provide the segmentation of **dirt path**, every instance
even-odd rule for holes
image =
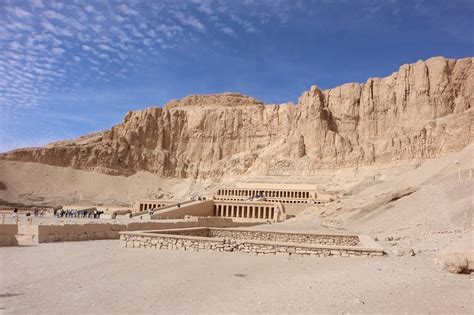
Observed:
[[[53,314],[76,313],[254,313],[262,312],[275,313],[355,312],[462,313],[474,313],[474,306],[472,302],[474,283],[470,275],[456,275],[445,272],[433,264],[431,255],[423,254],[413,257],[361,258],[287,258],[279,256],[257,256],[233,253],[193,252],[120,248],[118,241],[101,241],[43,244],[31,247],[0,248],[0,310],[6,314],[45,313]]]

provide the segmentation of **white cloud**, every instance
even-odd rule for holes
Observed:
[[[136,25],[130,24],[126,24],[124,27],[128,29],[132,35],[138,38],[144,38],[144,35],[139,31],[138,30],[135,26]]]
[[[55,28],[54,25],[47,21],[44,21],[41,23],[43,27],[47,30],[51,32],[55,32]]]
[[[44,6],[44,5],[41,0],[31,0],[29,1],[32,7],[41,8],[45,7]]]
[[[138,11],[135,10],[131,8],[125,4],[122,4],[118,6],[118,10],[122,12],[123,14],[130,15],[137,15],[139,14]]]
[[[27,18],[31,17],[31,13],[19,7],[8,7],[7,10],[7,12],[13,16],[15,16],[19,18]]]
[[[234,30],[231,27],[225,26],[221,28],[221,31],[226,34],[231,36],[235,36],[236,35]]]
[[[64,6],[65,5],[61,2],[51,1],[53,2],[49,2],[49,5],[55,9],[58,10],[62,9]]]
[[[126,20],[125,18],[117,14],[113,15],[113,17],[117,22],[122,23]]]
[[[229,16],[231,20],[235,22],[245,29],[245,31],[250,32],[255,32],[256,30],[254,26],[251,22],[247,21],[233,13],[232,12]]]
[[[109,46],[105,44],[100,44],[99,43],[98,48],[105,51],[113,51],[113,49]]]
[[[22,47],[21,46],[18,42],[15,41],[10,43],[10,48],[14,50],[18,50]]]
[[[95,12],[94,7],[92,5],[88,4],[87,4],[84,9],[86,12],[90,13]]]
[[[58,55],[60,55],[64,53],[65,51],[64,49],[59,47],[56,47],[52,49],[52,53]]]
[[[181,24],[192,27],[200,32],[205,32],[206,28],[205,27],[198,19],[191,15],[185,15],[185,14],[181,12],[176,12],[175,16]]]
[[[194,0],[193,3],[197,4],[198,8],[197,6],[198,11],[202,12],[208,15],[212,15],[214,12],[212,8],[211,7],[212,0]]]
[[[47,10],[42,14],[49,19],[54,19],[58,20],[62,22],[66,22],[67,20],[66,16],[55,11],[49,10]]]

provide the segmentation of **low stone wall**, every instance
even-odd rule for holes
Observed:
[[[0,226],[0,246],[14,246],[18,244],[16,236],[18,233],[18,226],[15,224],[3,224],[1,225]]]
[[[131,231],[154,230],[211,227],[225,227],[248,226],[258,224],[255,222],[236,222],[229,218],[205,217],[207,218],[195,218],[185,221],[181,220],[169,221],[165,220],[159,221],[120,223],[108,223],[102,222],[98,223],[46,224],[7,224],[0,224],[0,246],[31,245],[42,243],[73,241],[97,240],[108,239],[119,239],[119,231]]]
[[[329,234],[310,234],[286,232],[259,231],[222,229],[209,229],[209,237],[227,238],[251,240],[255,240],[279,242],[305,244],[317,244],[330,245],[351,246],[355,246],[359,245],[359,238],[357,235],[343,234],[339,235]]]
[[[255,240],[236,239],[183,235],[177,235],[178,231],[147,231],[143,232],[120,232],[121,247],[130,248],[147,248],[177,250],[206,251],[233,252],[239,252],[250,253],[258,255],[287,255],[324,257],[337,256],[343,257],[362,256],[368,257],[379,256],[383,256],[383,249],[379,248],[371,248],[356,246],[322,245],[320,244],[303,244]],[[189,229],[181,232],[190,234],[196,232],[206,235],[204,229],[197,230],[195,229]],[[208,233],[212,233],[213,229],[209,229]]]
[[[7,246],[30,245],[35,245],[38,241],[38,225],[28,224],[0,224],[0,246]]]
[[[199,227],[197,228],[192,228],[172,229],[162,230],[158,233],[160,234],[164,234],[181,235],[191,236],[206,237],[210,237],[209,232],[210,229],[206,227]],[[142,231],[140,232],[149,233],[155,233],[153,230],[151,231]]]

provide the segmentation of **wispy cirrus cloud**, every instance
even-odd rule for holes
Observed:
[[[206,34],[214,24],[208,23],[217,10],[218,1],[211,0],[187,2],[175,1],[166,1],[155,2],[142,0],[130,2],[114,0],[108,2],[75,0],[69,2],[33,0],[21,2],[6,0],[0,8],[0,47],[0,90],[0,124],[4,124],[12,118],[34,108],[47,104],[56,92],[79,88],[84,84],[91,84],[95,81],[107,81],[126,78],[127,74],[136,71],[136,66],[143,58],[157,54],[162,50],[180,46],[180,42],[186,42],[198,34]],[[236,30],[230,26],[219,25],[217,30],[229,35],[236,36]],[[0,146],[0,151],[8,150],[11,140],[5,140]]]
[[[191,15],[187,15],[181,12],[176,12],[175,15],[176,19],[183,25],[186,26],[190,26],[200,32],[205,32],[206,28],[200,20],[195,17]]]

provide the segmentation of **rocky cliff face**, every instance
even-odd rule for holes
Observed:
[[[129,175],[143,169],[167,177],[181,177],[217,178],[234,174],[309,175],[321,168],[336,168],[390,162],[403,159],[429,158],[462,148],[474,140],[473,121],[474,79],[473,58],[454,60],[438,57],[400,67],[398,71],[385,78],[372,78],[363,84],[352,83],[324,91],[314,86],[300,97],[297,104],[267,105],[253,98],[233,93],[213,95],[195,95],[172,101],[162,108],[155,107],[128,113],[122,122],[108,131],[83,137],[74,141],[54,143],[44,148],[14,150],[2,155],[2,159],[37,162],[113,174]]]

